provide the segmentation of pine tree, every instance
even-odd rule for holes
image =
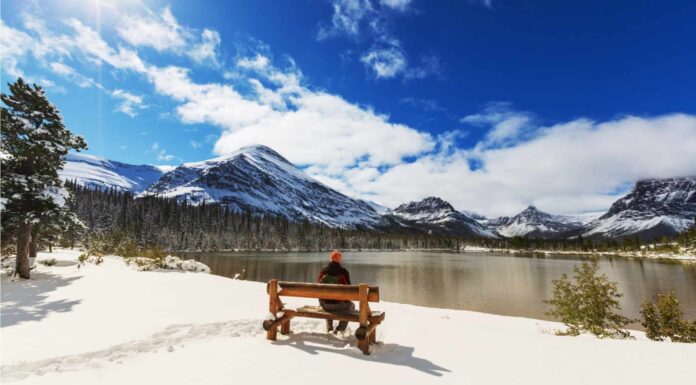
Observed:
[[[2,195],[2,231],[8,235],[15,235],[17,244],[16,272],[22,278],[30,278],[29,256],[36,251],[41,231],[54,226],[64,226],[69,223],[74,223],[78,219],[64,206],[69,194],[58,177],[58,172],[64,165],[63,157],[72,149],[77,150],[86,149],[86,144],[82,137],[72,134],[64,125],[58,109],[49,102],[41,88],[36,85],[30,86],[20,78],[14,83],[9,85],[10,95],[2,94],[0,97],[4,105],[0,107],[1,142],[0,146],[2,171],[1,185]]]

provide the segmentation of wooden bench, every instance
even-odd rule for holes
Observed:
[[[369,345],[376,342],[376,327],[385,319],[385,312],[371,311],[368,302],[379,302],[379,288],[365,284],[353,285],[320,284],[310,283],[288,282],[274,280],[269,281],[267,288],[269,296],[269,310],[273,318],[263,322],[263,327],[267,332],[267,339],[275,341],[279,326],[281,334],[290,334],[290,322],[292,318],[301,317],[343,321],[356,322],[360,325],[355,333],[360,350],[365,354],[369,354]],[[285,309],[280,299],[281,296],[348,301],[360,301],[358,310],[347,312],[328,312],[317,306],[306,306],[295,309]],[[282,311],[282,316],[278,316]]]

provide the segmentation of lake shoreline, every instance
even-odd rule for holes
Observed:
[[[441,249],[437,248],[427,249],[418,248],[402,249],[369,249],[365,248],[355,249],[339,249],[343,252],[359,253],[364,252],[429,252],[463,254],[475,252],[488,253],[496,253],[515,254],[523,256],[539,256],[560,255],[594,257],[617,257],[633,259],[665,260],[691,262],[696,262],[696,254],[679,254],[649,251],[645,252],[636,252],[614,251],[610,252],[590,251],[558,250],[536,249],[517,249],[491,248],[467,245],[460,249]],[[170,253],[276,253],[306,253],[329,252],[335,249],[318,249],[314,250],[308,249],[223,249],[219,250],[165,250]]]

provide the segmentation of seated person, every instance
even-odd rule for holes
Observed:
[[[341,266],[342,254],[338,251],[333,251],[330,256],[330,264],[321,270],[318,279],[318,283],[331,284],[340,284],[351,285],[350,276],[347,270]],[[355,305],[350,301],[327,300],[321,299],[319,301],[321,306],[325,311],[338,313],[351,311],[355,310]],[[334,333],[345,331],[348,325],[348,321],[340,321]],[[333,320],[327,320],[327,331],[331,332],[333,329]]]

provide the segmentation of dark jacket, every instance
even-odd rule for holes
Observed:
[[[321,282],[325,275],[331,275],[337,277],[339,284],[350,285],[351,283],[349,274],[347,270],[340,265],[340,263],[331,261],[326,267],[321,270],[318,277],[317,282]],[[326,304],[330,304],[335,305],[344,301],[328,300],[320,299],[319,301],[323,308]]]
[[[329,265],[322,269],[316,282],[321,282],[325,275],[331,275],[337,277],[339,284],[351,285],[350,276],[348,271],[340,265],[340,263],[331,261]]]

